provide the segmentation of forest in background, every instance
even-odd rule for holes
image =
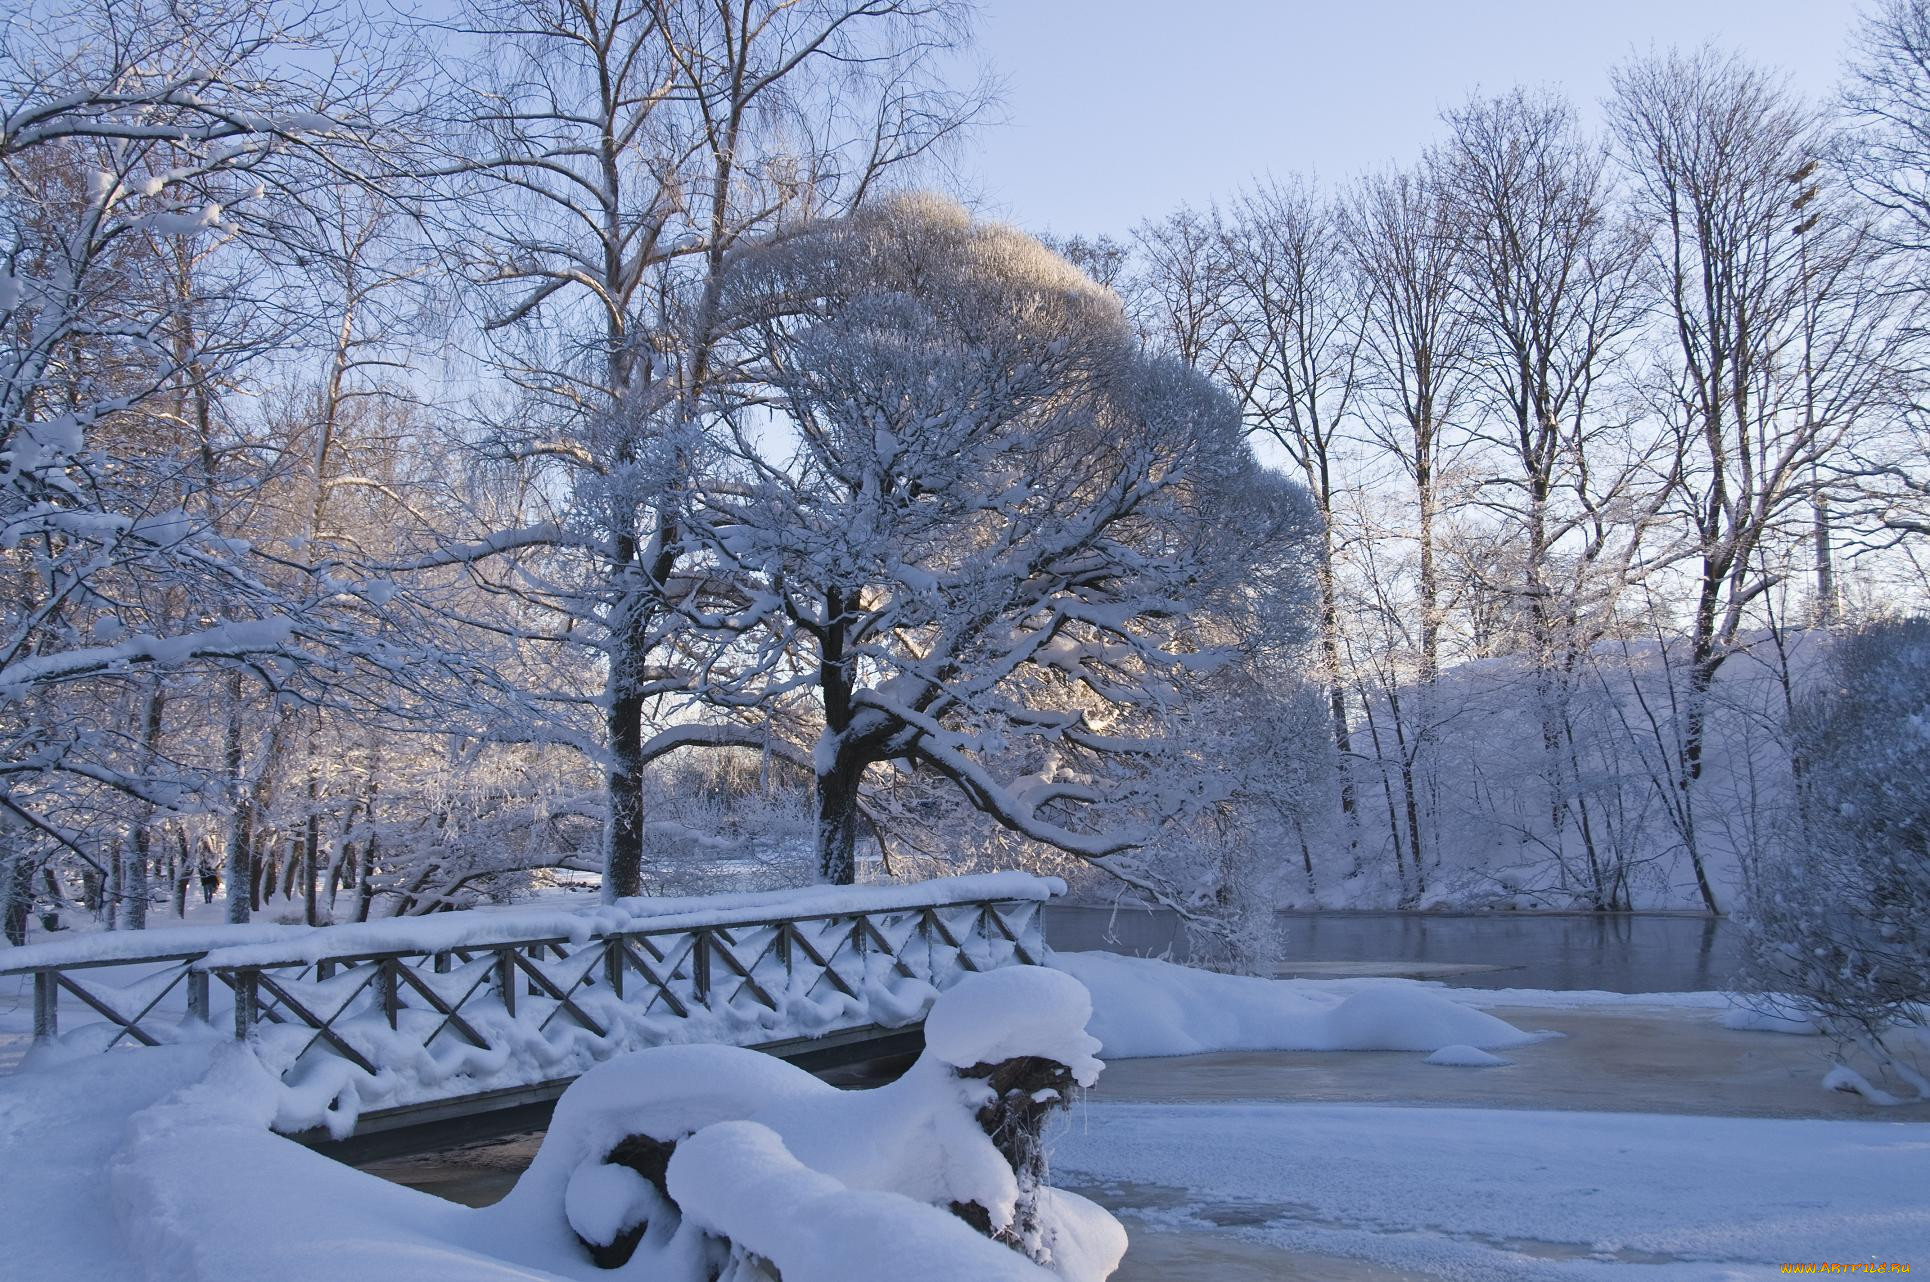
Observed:
[[[1550,89],[1475,96],[1445,114],[1421,163],[1325,187],[1282,175],[1143,225],[1128,239],[1024,235],[931,195],[989,95],[954,79],[970,7],[936,0],[808,0],[795,4],[480,0],[443,25],[320,5],[89,3],[10,18],[0,48],[0,326],[1,890],[14,939],[32,918],[138,928],[202,898],[309,922],[428,911],[589,879],[620,895],[1027,866],[1186,909],[1239,947],[1274,904],[1735,909],[1800,828],[1800,709],[1838,636],[1861,636],[1930,597],[1930,431],[1921,413],[1930,162],[1930,11],[1899,0],[1869,19],[1840,102],[1802,103],[1774,73],[1716,49],[1655,54],[1620,66],[1599,134]]]

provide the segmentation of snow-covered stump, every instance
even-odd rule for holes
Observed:
[[[675,1143],[636,1133],[619,1141],[596,1167],[579,1168],[566,1191],[567,1210],[572,1229],[598,1267],[615,1270],[628,1262],[653,1222],[676,1214],[668,1194],[666,1178]]]
[[[981,1233],[1038,1259],[1040,1232],[1038,1190],[1044,1186],[1047,1173],[1043,1137],[1044,1124],[1051,1113],[1066,1107],[1077,1084],[1070,1068],[1051,1059],[1029,1056],[956,1070],[961,1079],[985,1082],[995,1097],[975,1112],[977,1123],[1013,1170],[1019,1193],[1011,1223],[1001,1228],[992,1225],[989,1209],[972,1202],[954,1202],[949,1209]]]
[[[953,1202],[951,1210],[980,1232],[1041,1261],[1042,1235],[1038,1199],[1047,1174],[1042,1132],[1050,1114],[1068,1106],[1075,1091],[1094,1083],[1102,1066],[1096,1057],[1099,1043],[1084,1031],[1091,1014],[1090,993],[1076,980],[1060,971],[1013,968],[977,977],[936,1002],[926,1024],[927,1052],[949,1065],[960,1081],[981,1086],[985,1096],[973,1118],[1012,1171],[1018,1194],[1008,1223],[994,1223],[991,1208],[970,1202]]]
[[[1114,1269],[1126,1245],[1123,1230],[1099,1208],[1048,1186],[1042,1130],[1050,1115],[1098,1077],[1097,1042],[1083,1031],[1092,1007],[1084,986],[1063,973],[1035,967],[1010,967],[970,977],[937,998],[926,1021],[926,1052],[902,1079],[871,1091],[839,1091],[786,1064],[728,1047],[660,1047],[594,1069],[565,1095],[543,1150],[503,1209],[524,1216],[545,1200],[560,1199],[567,1231],[594,1264],[615,1269],[643,1256],[666,1278],[724,1282],[902,1279],[913,1262],[929,1276],[1098,1282]]]

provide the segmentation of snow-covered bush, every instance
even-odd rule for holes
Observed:
[[[1930,1081],[1884,1049],[1883,1030],[1899,1022],[1923,1024],[1930,1013],[1930,618],[1874,623],[1837,639],[1818,687],[1796,701],[1789,730],[1796,763],[1799,799],[1777,858],[1764,862],[1759,893],[1749,915],[1750,984],[1761,991],[1787,993],[1824,1028],[1870,1052],[1924,1095],[1930,1095]]]

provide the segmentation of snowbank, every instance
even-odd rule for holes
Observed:
[[[1746,1031],[1761,1031],[1797,1035],[1819,1035],[1821,1031],[1812,1018],[1790,1005],[1771,1001],[1760,1005],[1746,1004],[1733,1007],[1724,1013],[1720,1021],[1725,1028]]]
[[[1453,1044],[1489,1050],[1523,1045],[1541,1038],[1411,980],[1314,981],[1272,980],[1226,975],[1155,960],[1095,952],[1054,953],[1053,964],[1081,981],[1092,994],[1093,1016],[1088,1026],[1109,1058],[1185,1055],[1234,1050],[1391,1050],[1432,1052]]]
[[[983,1129],[979,1113],[997,1099],[993,1085],[957,1070],[1022,1057],[1050,1059],[1087,1083],[1099,1072],[1094,1042],[1081,1031],[1089,1009],[1084,989],[1064,974],[1036,967],[1009,967],[968,977],[938,997],[927,1026],[938,1031],[920,1060],[898,1081],[867,1091],[839,1091],[783,1061],[730,1046],[658,1046],[593,1067],[564,1093],[535,1160],[503,1201],[479,1213],[470,1241],[509,1254],[520,1242],[541,1241],[546,1252],[567,1254],[575,1236],[602,1246],[630,1233],[664,1278],[679,1276],[680,1261],[699,1249],[686,1223],[776,1263],[786,1279],[1037,1278],[1055,1275],[1067,1282],[1103,1282],[1125,1251],[1125,1235],[1108,1215],[1073,1195],[1021,1187],[1020,1175]],[[987,1225],[1050,1262],[1050,1274],[1010,1247],[982,1236],[946,1208],[979,1207]],[[618,1163],[662,1159],[668,1201]]]

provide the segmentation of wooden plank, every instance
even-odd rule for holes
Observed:
[[[368,984],[368,980],[364,980],[332,1016],[325,1020],[310,1010],[266,973],[257,973],[257,982],[268,990],[316,1034],[298,1053],[297,1058],[311,1047],[317,1039],[324,1040],[352,1062],[373,1075],[380,1071],[371,1062],[331,1028],[332,1021],[341,1015]]]
[[[741,992],[743,988],[749,987],[754,995],[770,1009],[774,1011],[779,1009],[779,1005],[761,985],[757,982],[752,973],[736,956],[729,943],[719,946],[714,946],[714,954],[721,958],[730,969],[740,976],[741,982],[737,991]],[[759,953],[758,961],[762,959],[764,953]],[[732,998],[737,994],[733,991]]]
[[[859,930],[869,937],[892,961],[894,966],[903,977],[915,979],[918,977],[899,955],[897,951],[871,921],[871,914],[863,914],[858,917]]]
[[[452,1007],[431,987],[424,982],[408,967],[398,965],[394,974],[425,999],[430,1005],[444,1016],[444,1020],[423,1042],[425,1049],[445,1027],[454,1027],[477,1048],[490,1049],[490,1045],[458,1012],[460,1000]],[[464,996],[463,1001],[480,986],[486,975],[479,977]]]
[[[957,952],[960,964],[967,971],[978,972],[982,969],[945,924],[935,908],[927,912],[926,917],[929,927],[935,929],[945,942]]]
[[[533,986],[541,989],[559,1003],[559,1010],[566,1010],[589,1030],[599,1037],[608,1036],[607,1031],[578,1007],[567,993],[560,989],[531,962],[519,952],[511,949],[508,954],[529,976]],[[557,1012],[552,1012],[542,1023],[544,1028]]]
[[[320,1127],[295,1134],[289,1138],[344,1162],[369,1161],[430,1151],[487,1138],[544,1129],[550,1109],[575,1078],[558,1078],[532,1084],[484,1091],[454,1099],[429,1101],[368,1111],[359,1117],[354,1135],[340,1141]],[[748,1049],[796,1062],[810,1071],[824,1071],[874,1059],[913,1056],[922,1044],[921,1022],[894,1028],[875,1024],[834,1031],[815,1038],[789,1038],[758,1044]]]
[[[689,1010],[676,995],[668,978],[659,974],[625,942],[622,948],[628,963],[656,987],[657,993],[679,1018],[688,1018]],[[646,1011],[650,1003],[645,1003]]]
[[[79,984],[57,970],[55,974],[58,984],[79,997],[86,1004],[121,1028],[124,1033],[130,1034],[144,1045],[152,1047],[159,1045],[158,1041],[101,1001]]]
[[[152,998],[128,1022],[126,1027],[112,1038],[104,1049],[110,1049],[117,1044],[121,1037],[133,1032],[139,1037],[138,1025],[159,1003],[176,986],[190,973],[184,967]],[[157,1043],[149,1042],[145,1044],[153,1045]]]
[[[856,999],[860,996],[835,969],[831,962],[815,947],[803,933],[792,930],[792,947],[803,950],[806,956],[822,970],[821,981],[828,979],[838,990],[847,996]],[[816,988],[815,982],[810,988]]]
[[[990,901],[985,904],[985,912],[988,919],[997,926],[1006,939],[1013,944],[1014,954],[1023,964],[1032,965],[1042,964],[1027,947],[1020,934],[1014,932],[999,909],[999,901]]]

